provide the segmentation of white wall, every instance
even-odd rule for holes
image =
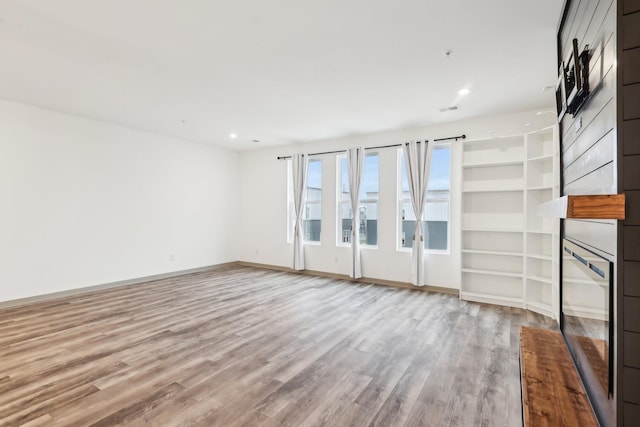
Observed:
[[[238,260],[234,247],[237,229],[238,179],[239,154],[200,144],[130,129],[0,100],[0,301],[8,300]]]
[[[466,133],[468,139],[479,139],[494,136],[521,134],[548,126],[556,122],[553,114],[536,115],[534,111],[518,113],[483,118],[428,127],[400,130],[324,141],[241,153],[241,207],[243,244],[239,249],[239,260],[288,267],[292,266],[292,245],[286,242],[286,162],[276,160],[277,156],[300,152],[326,151],[358,146],[375,146],[399,143],[412,139],[433,139]],[[410,252],[396,251],[397,168],[395,148],[380,150],[380,199],[378,211],[378,249],[363,248],[362,253],[363,276],[405,282],[410,282]],[[335,155],[323,155],[323,200],[321,245],[306,244],[306,269],[342,274],[348,274],[349,248],[336,246],[336,216],[337,208],[335,191],[337,174]],[[452,166],[450,254],[426,253],[427,284],[453,288],[460,288],[460,160],[461,156],[460,143],[452,143]]]

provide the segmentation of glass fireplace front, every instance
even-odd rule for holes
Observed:
[[[576,242],[565,238],[562,247],[562,328],[569,349],[591,397],[601,401],[611,399],[613,391],[613,325],[609,318],[612,312],[613,278],[613,262],[599,255]]]

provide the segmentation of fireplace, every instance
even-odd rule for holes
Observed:
[[[613,383],[614,343],[613,315],[614,263],[610,255],[569,238],[564,238],[562,246],[562,316],[560,325],[567,345],[582,379],[595,411],[602,424],[608,425],[607,420],[614,419]]]

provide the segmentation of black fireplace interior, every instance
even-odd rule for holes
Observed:
[[[604,407],[613,406],[613,350],[614,346],[613,319],[613,281],[614,263],[603,254],[598,254],[596,249],[586,247],[580,242],[564,237],[562,247],[562,315],[561,328],[567,344],[590,395],[598,401],[610,403]]]

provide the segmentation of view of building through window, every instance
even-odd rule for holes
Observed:
[[[360,227],[359,240],[362,245],[377,245],[377,232],[379,181],[379,158],[378,153],[372,152],[365,155],[359,198]],[[350,199],[350,189],[348,175],[347,155],[338,156],[339,176],[337,188],[339,205],[338,212],[338,244],[348,244],[351,240],[353,212]]]
[[[305,210],[303,213],[303,219],[304,241],[319,242],[321,233],[322,190],[322,161],[318,159],[316,160],[309,160],[308,165],[307,177]]]
[[[450,197],[450,144],[434,147],[431,163],[428,184],[427,200],[423,216],[425,220],[423,232],[425,233],[425,248],[433,250],[448,250],[448,229]],[[399,246],[409,248],[413,246],[413,236],[416,220],[411,202],[408,185],[406,169],[403,152],[399,149],[399,158],[401,174],[399,208],[400,225]]]
[[[424,215],[425,249],[446,251],[449,247],[450,170],[451,156],[450,145],[444,144],[434,148],[430,170],[426,205]],[[365,154],[364,167],[360,191],[360,244],[377,246],[379,186],[379,154],[374,152]],[[310,242],[319,242],[321,233],[322,189],[322,162],[319,158],[309,161],[307,174],[306,203],[303,215],[303,230],[304,240]],[[337,156],[337,197],[338,203],[337,244],[350,244],[353,213],[351,207],[347,160],[345,155]],[[415,219],[408,189],[406,170],[402,150],[399,150],[398,160],[399,182],[398,217],[399,226],[398,247],[412,248]],[[288,217],[287,238],[291,242],[295,219],[291,178],[291,166],[288,165]]]

